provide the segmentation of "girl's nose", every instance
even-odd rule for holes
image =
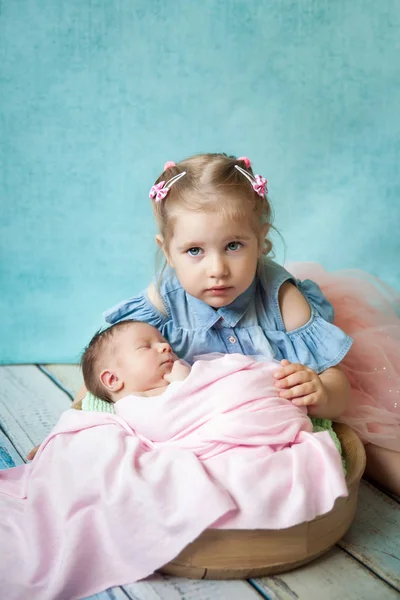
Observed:
[[[224,257],[219,254],[215,254],[210,256],[208,262],[208,276],[216,279],[223,277],[227,275],[227,265]]]

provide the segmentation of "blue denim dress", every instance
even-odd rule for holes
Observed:
[[[172,270],[166,270],[159,285],[159,290],[167,315],[161,314],[149,300],[145,291],[113,307],[103,315],[109,324],[131,319],[146,322],[156,327],[169,342],[177,355],[191,363],[197,355],[208,353],[242,353],[248,355],[261,355],[279,360],[283,359],[307,365],[318,373],[338,364],[345,356],[352,344],[351,338],[333,324],[333,308],[324,296],[317,284],[309,280],[299,281],[281,266],[268,258],[263,264],[261,274],[257,275],[248,289],[229,305],[217,310],[185,292]],[[281,285],[287,281],[292,282],[301,292],[310,306],[311,316],[308,322],[296,330],[286,331],[279,308],[278,295]]]

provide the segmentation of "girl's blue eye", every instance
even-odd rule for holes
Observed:
[[[187,253],[191,256],[199,256],[201,252],[201,248],[197,247],[193,247],[189,249],[188,248]]]
[[[232,241],[227,245],[227,249],[231,251],[236,251],[242,247],[242,245],[241,243],[236,241]]]

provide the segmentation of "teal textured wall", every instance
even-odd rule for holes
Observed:
[[[400,80],[399,67],[400,3],[395,0],[280,0],[203,0],[199,3],[180,0],[6,0],[0,3],[0,186],[1,215],[0,236],[0,360],[4,362],[74,361],[100,323],[102,310],[144,288],[154,270],[154,235],[148,191],[164,162],[202,151],[223,151],[251,157],[255,170],[268,177],[276,224],[286,240],[286,260],[319,260],[328,269],[360,267],[380,276],[389,283],[400,288]],[[283,259],[283,248],[277,241],[278,258]]]

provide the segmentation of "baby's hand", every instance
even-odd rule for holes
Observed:
[[[275,385],[279,390],[279,396],[290,400],[297,406],[307,406],[316,405],[321,406],[327,403],[328,398],[326,390],[318,374],[310,368],[298,363],[291,363],[286,360],[282,360],[281,364],[283,368],[274,373],[275,380]]]
[[[37,453],[39,449],[40,445],[37,446],[30,450],[26,458],[30,461],[33,460],[33,459]]]
[[[173,364],[172,369],[170,373],[164,375],[164,379],[169,383],[176,381],[182,381],[186,379],[189,374],[191,370],[188,366],[182,363],[177,359]]]

